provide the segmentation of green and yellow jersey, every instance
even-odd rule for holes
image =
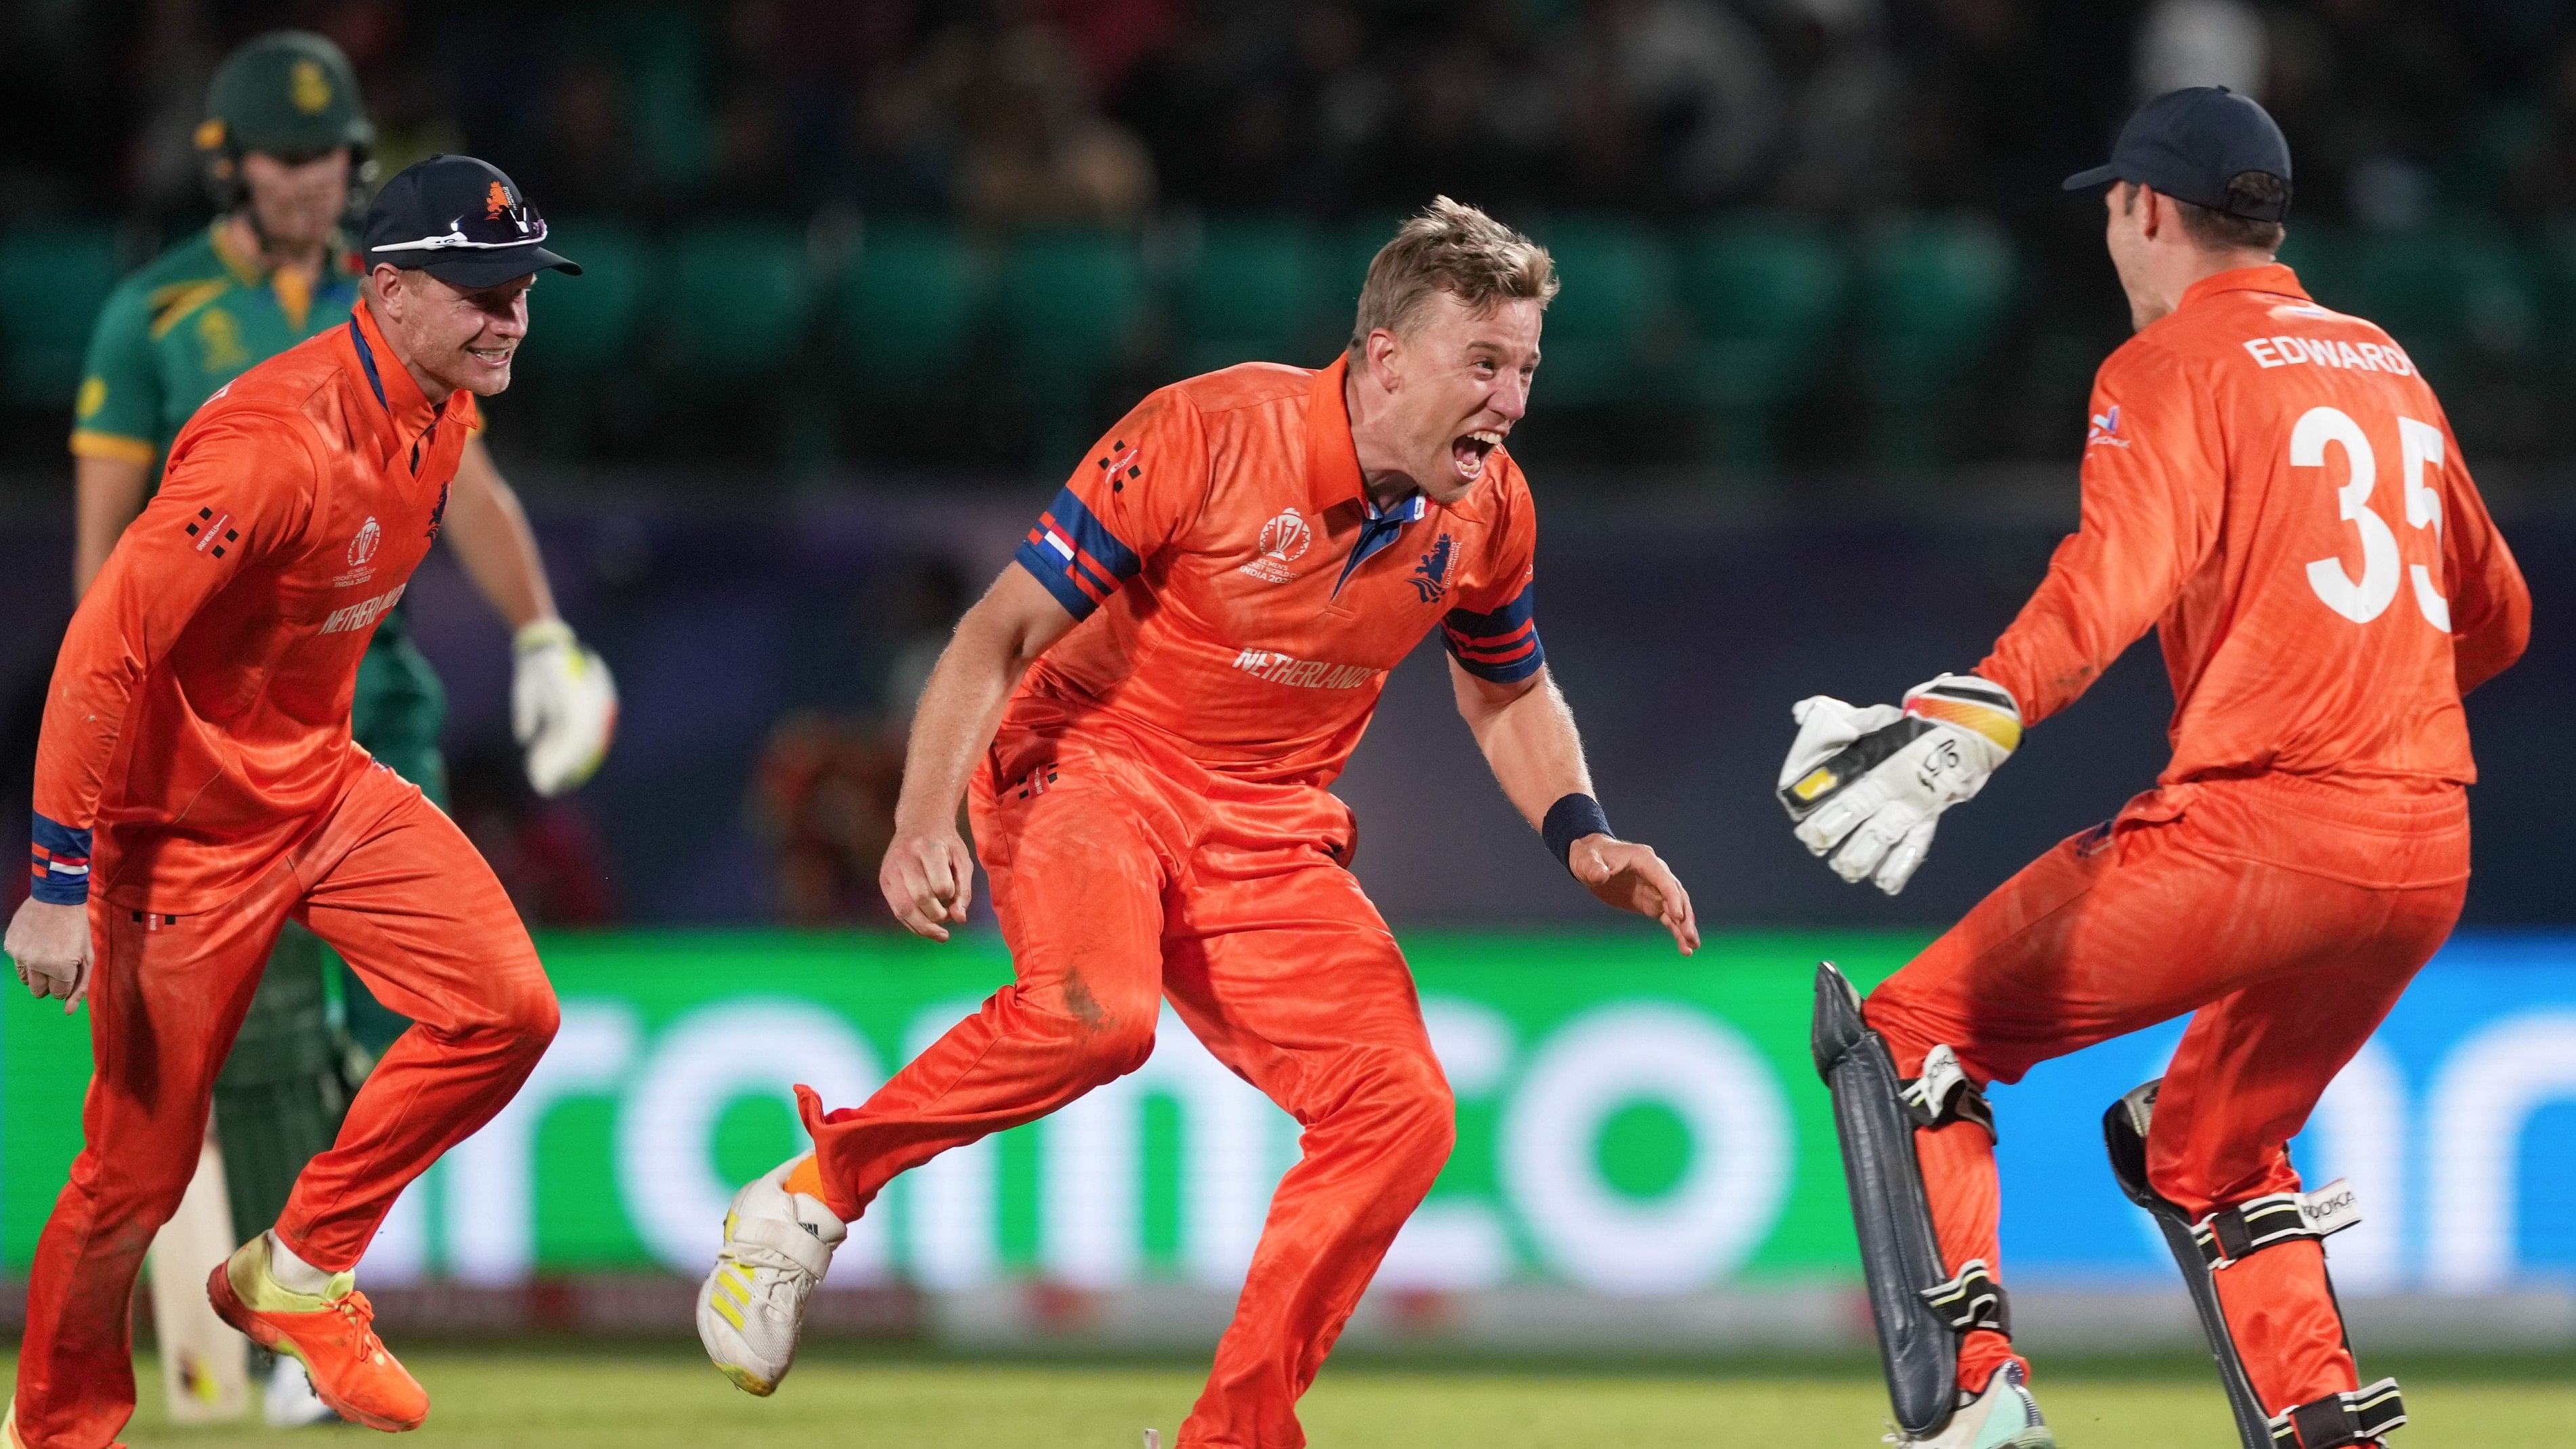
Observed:
[[[336,325],[344,324],[357,297],[355,255],[338,248],[318,288],[291,269],[268,269],[260,258],[238,256],[224,240],[221,220],[123,280],[111,295],[93,332],[76,404],[71,450],[75,455],[136,461],[156,468],[180,428],[208,396],[250,367]]]

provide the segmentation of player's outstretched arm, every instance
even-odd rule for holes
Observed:
[[[1572,713],[1545,667],[1521,679],[1502,683],[1478,676],[1452,658],[1451,670],[1457,705],[1508,798],[1529,823],[1557,844],[1557,834],[1581,831],[1563,844],[1566,867],[1598,898],[1612,906],[1644,915],[1664,924],[1685,956],[1696,951],[1701,939],[1689,897],[1669,868],[1649,846],[1616,839],[1601,820]]]
[[[513,631],[515,661],[512,696],[513,734],[524,750],[524,768],[534,790],[551,798],[584,784],[605,759],[619,714],[614,678],[597,652],[584,646],[558,614],[536,540],[516,494],[497,469],[479,436],[467,441],[450,489],[443,531],[474,584]]]
[[[880,887],[892,912],[909,931],[934,940],[948,940],[950,925],[966,922],[975,862],[956,825],[970,773],[992,742],[1011,692],[1028,666],[1075,624],[1073,616],[1034,576],[1014,562],[962,618],[932,672],[914,714],[892,839],[880,868]]]

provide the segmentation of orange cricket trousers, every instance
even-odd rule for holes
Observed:
[[[1354,829],[1349,809],[1320,787],[1248,784],[1212,774],[1154,742],[1006,729],[971,788],[971,818],[1017,978],[855,1108],[826,1113],[800,1088],[833,1211],[854,1218],[895,1175],[947,1149],[1040,1117],[1145,1063],[1164,998],[1215,1056],[1289,1112],[1303,1127],[1301,1160],[1282,1179],[1207,1387],[1178,1436],[1180,1449],[1294,1449],[1306,1442],[1294,1412],[1391,1242],[1444,1165],[1454,1139],[1453,1099],[1428,1041],[1412,979],[1394,939],[1347,869]]]
[[[335,1144],[305,1167],[274,1230],[297,1256],[331,1272],[354,1268],[399,1192],[445,1151],[488,1121],[522,1084],[555,1032],[557,1004],[526,932],[498,881],[462,832],[412,785],[381,765],[362,772],[321,824],[244,893],[216,910],[172,917],[91,900],[96,966],[89,998],[95,1064],[84,1107],[84,1145],[35,1249],[15,1403],[18,1432],[30,1449],[102,1449],[130,1418],[135,1402],[130,1333],[132,1292],[149,1242],[177,1207],[197,1164],[214,1084],[284,922],[294,918],[338,951],[383,1004],[414,1022],[385,1053],[353,1100]]]
[[[1866,1000],[1865,1020],[1886,1037],[1900,1075],[1915,1075],[1928,1049],[1946,1042],[1974,1080],[2014,1082],[2037,1063],[2192,1011],[2158,1097],[2146,1147],[2149,1184],[2190,1217],[2301,1186],[2285,1145],[2450,931],[2464,898],[2469,852],[2465,792],[2454,786],[2349,785],[2273,774],[2165,787],[2137,797],[2111,822],[2065,841],[2003,885]],[[2243,1258],[2215,1274],[2222,1307],[2251,1382],[2269,1414],[2358,1386],[2318,1239],[2293,1239]],[[1956,1121],[1915,1134],[1939,1241],[1949,1272],[1975,1257],[1997,1265],[1998,1187],[1991,1139],[1976,1123]],[[1980,1329],[1961,1348],[1960,1385],[1975,1392],[2013,1352],[2003,1335]]]

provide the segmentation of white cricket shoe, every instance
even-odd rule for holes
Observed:
[[[815,1196],[785,1191],[784,1181],[805,1158],[801,1155],[745,1185],[735,1196],[725,1220],[724,1241],[698,1300],[696,1319],[701,1341],[715,1367],[741,1389],[757,1396],[771,1395],[792,1364],[798,1344],[804,1307],[848,1227]]]
[[[1928,1439],[1910,1439],[1897,1432],[1885,1436],[1885,1441],[1902,1449],[2057,1449],[2057,1444],[2026,1384],[2026,1372],[2019,1362],[2008,1362],[1998,1369],[1983,1392],[1973,1396],[1964,1395],[1949,1424],[1938,1434]]]

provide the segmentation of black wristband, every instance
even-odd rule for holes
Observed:
[[[1570,868],[1570,848],[1579,839],[1595,834],[1614,835],[1599,802],[1588,794],[1572,793],[1559,798],[1547,811],[1540,830],[1548,849]]]

